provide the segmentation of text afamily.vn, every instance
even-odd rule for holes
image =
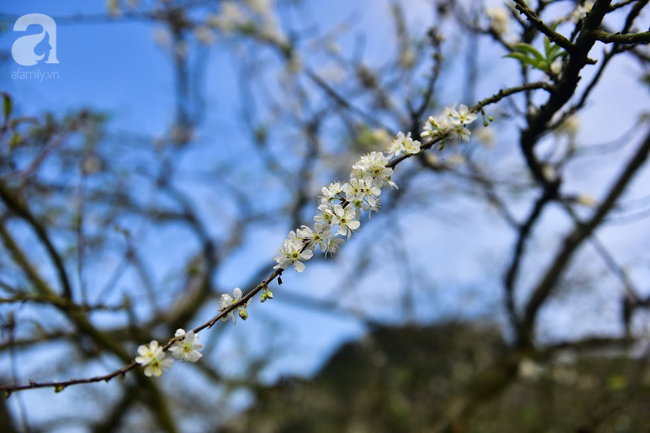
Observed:
[[[32,70],[21,70],[21,67],[16,70],[11,72],[11,79],[16,79],[23,80],[27,79],[40,81],[54,79],[59,79],[59,71],[45,72],[41,72],[40,69]]]

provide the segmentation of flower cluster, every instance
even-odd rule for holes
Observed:
[[[304,272],[305,262],[313,258],[313,251],[319,248],[326,256],[335,254],[343,242],[349,239],[360,228],[363,212],[367,212],[369,217],[380,208],[381,189],[386,186],[398,188],[392,180],[391,162],[394,158],[419,154],[422,150],[422,143],[412,138],[410,133],[399,132],[384,153],[375,151],[362,156],[352,167],[349,182],[334,182],[321,190],[313,228],[304,225],[294,231],[290,231],[273,258],[277,263],[274,269],[286,269],[292,265],[297,272]],[[465,105],[461,105],[457,111],[455,104],[444,109],[442,115],[428,119],[421,134],[425,144],[440,140],[441,146],[450,141],[468,141],[471,133],[467,127],[478,117]]]
[[[159,376],[173,366],[173,360],[169,358],[165,359],[166,355],[162,348],[156,340],[152,340],[149,344],[142,345],[138,347],[137,351],[140,356],[136,357],[135,361],[144,367],[144,372],[147,377],[155,376]]]
[[[488,7],[486,10],[486,14],[489,20],[489,25],[491,29],[499,35],[504,35],[508,32],[510,15],[508,9],[501,7]]]
[[[282,33],[272,6],[272,2],[268,0],[245,0],[242,2],[237,2],[230,0],[225,0],[220,3],[220,8],[219,13],[208,16],[206,24],[209,27],[217,28],[228,34],[239,32],[250,34],[267,41],[280,45],[284,44],[286,37]]]
[[[153,340],[148,344],[139,346],[137,350],[139,356],[135,358],[136,363],[144,366],[144,374],[148,377],[154,376],[157,377],[161,376],[163,372],[168,370],[174,365],[174,360],[166,357],[166,353],[160,345],[158,341]],[[199,351],[204,347],[199,341],[199,336],[192,331],[186,333],[184,329],[178,329],[175,334],[176,341],[170,346],[168,351],[172,354],[175,359],[181,362],[196,362],[203,356]]]
[[[280,268],[285,269],[292,264],[293,264],[296,271],[300,272],[304,271],[305,266],[302,262],[310,259],[313,255],[312,249],[306,249],[302,239],[293,231],[291,231],[281,247],[277,252],[275,258],[278,264],[275,268]]]
[[[327,255],[335,254],[345,239],[349,239],[361,226],[361,216],[364,211],[369,213],[379,211],[381,188],[386,185],[396,186],[391,179],[392,169],[388,167],[390,157],[381,152],[372,152],[363,156],[353,165],[350,180],[344,183],[336,182],[322,188],[313,228],[305,225],[290,233],[273,258],[278,263],[273,269],[286,269],[293,264],[295,271],[302,272],[305,268],[304,262],[313,257],[313,251],[318,248]],[[406,153],[413,154],[419,152],[420,143],[400,133],[391,146],[388,152],[390,156]]]
[[[230,294],[222,294],[220,299],[219,306],[219,310],[223,311],[229,308],[233,304],[241,300],[243,295],[243,291],[237,286],[233,291],[232,295]],[[242,320],[246,320],[248,318],[248,314],[245,308],[245,304],[237,308],[239,309],[238,315]],[[227,321],[232,318],[234,324],[236,322],[236,317],[234,314],[234,310],[230,310],[221,320],[223,321]]]
[[[467,126],[476,120],[477,115],[469,110],[466,105],[461,105],[457,111],[456,104],[445,108],[440,116],[430,116],[424,126],[424,130],[421,134],[421,137],[426,140],[440,139],[440,149],[442,149],[447,142],[469,141],[471,133]]]
[[[401,154],[416,154],[420,152],[421,143],[419,141],[411,139],[411,133],[409,132],[406,136],[401,132],[399,132],[396,137],[391,143],[388,148],[387,151],[389,157],[398,156]]]

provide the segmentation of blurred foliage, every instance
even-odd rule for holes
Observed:
[[[311,379],[285,377],[276,384],[257,389],[253,407],[231,421],[220,431],[224,433],[255,432],[263,433],[390,432],[426,432],[438,425],[451,396],[465,389],[474,377],[506,354],[507,348],[496,327],[477,323],[444,323],[426,326],[377,327],[362,340],[350,342],[340,347]],[[455,432],[479,433],[498,432],[647,432],[650,389],[650,373],[647,360],[612,354],[602,353],[570,356],[543,365],[528,361],[522,362],[516,380],[503,394],[486,404],[471,418],[458,421],[453,427]]]

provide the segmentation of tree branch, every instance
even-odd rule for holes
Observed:
[[[577,224],[571,234],[566,237],[553,262],[535,288],[526,307],[523,322],[522,336],[524,340],[520,343],[528,345],[532,344],[535,323],[538,312],[555,288],[557,282],[564,271],[568,266],[573,255],[584,240],[588,238],[602,222],[607,214],[611,211],[617,201],[633,178],[645,162],[650,152],[650,130],[647,136],[634,155],[628,163],[591,219],[585,223]]]
[[[0,182],[0,197],[7,207],[27,222],[32,228],[45,247],[57,271],[60,283],[62,287],[64,297],[70,300],[72,299],[72,288],[70,283],[61,257],[54,246],[45,228],[35,217],[28,208],[26,204],[22,203],[7,187],[3,182]]]
[[[547,36],[550,41],[565,49],[567,52],[571,53],[577,48],[571,42],[571,41],[562,35],[556,32],[545,24],[527,5],[524,0],[514,0],[516,9],[526,16],[526,17],[536,28]]]
[[[609,43],[632,44],[639,44],[650,43],[650,31],[648,32],[635,33],[623,34],[618,33],[616,34],[608,33],[604,31],[600,30],[596,30],[593,34],[596,39],[602,42]]]

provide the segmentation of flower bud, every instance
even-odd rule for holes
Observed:
[[[243,321],[247,320],[248,316],[248,314],[245,308],[241,308],[239,312],[239,316]]]

